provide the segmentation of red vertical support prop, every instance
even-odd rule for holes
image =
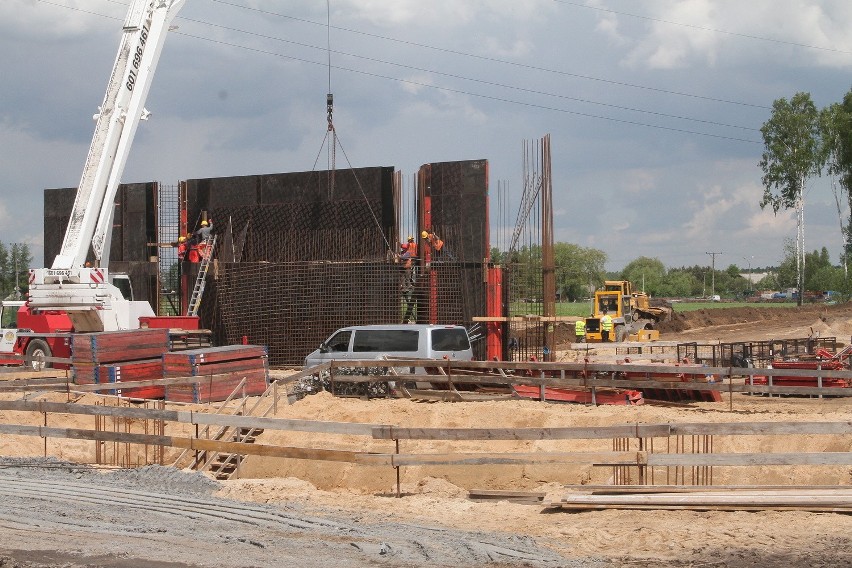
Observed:
[[[438,323],[438,275],[436,270],[431,266],[432,255],[431,244],[426,240],[421,239],[423,263],[423,269],[428,271],[428,303],[429,323],[433,324]],[[430,232],[433,230],[431,212],[431,195],[424,196],[424,206],[423,217],[424,223],[421,228]]]
[[[179,234],[183,236],[188,236],[187,207],[188,198],[187,193],[187,185],[185,181],[179,182]],[[189,304],[189,292],[190,294],[189,276],[182,268],[186,266],[186,262],[181,262],[180,278],[179,285],[179,300],[180,314],[186,314]]]
[[[503,295],[502,288],[502,267],[488,267],[488,275],[486,304],[487,308],[487,317],[492,318],[504,317],[502,299]],[[489,321],[486,325],[486,352],[488,360],[504,360],[503,347],[504,343],[503,338],[503,331],[504,327],[502,322],[494,321]]]

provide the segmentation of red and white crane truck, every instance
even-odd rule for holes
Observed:
[[[26,355],[35,369],[46,365],[45,359],[70,357],[70,333],[138,329],[144,324],[150,327],[173,327],[169,316],[156,316],[148,301],[134,301],[129,291],[129,279],[123,275],[110,275],[108,268],[115,196],[138,124],[150,114],[144,105],[169,27],[185,0],[132,0],[123,27],[123,35],[103,102],[94,118],[97,122],[69,221],[60,251],[50,268],[29,270],[29,294],[26,301],[5,301],[0,312],[0,322],[3,326],[0,342],[0,363],[8,362],[2,356]],[[86,263],[91,248],[95,262]],[[180,317],[182,325],[186,329],[186,317]]]

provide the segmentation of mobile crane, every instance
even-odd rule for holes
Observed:
[[[152,327],[169,327],[164,316],[159,323],[148,301],[135,301],[118,286],[120,279],[108,271],[115,196],[139,121],[149,117],[144,105],[169,27],[186,0],[132,0],[124,22],[122,39],[103,101],[94,117],[97,122],[61,248],[51,267],[29,270],[29,298],[19,307],[12,303],[0,312],[16,310],[18,317],[2,316],[8,328],[3,330],[0,352],[46,357],[70,355],[68,332],[93,332],[138,329],[142,317]],[[94,260],[91,266],[87,261],[91,248]]]

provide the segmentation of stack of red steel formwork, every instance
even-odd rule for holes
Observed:
[[[615,389],[596,389],[594,395],[590,390],[555,387],[544,387],[544,400],[548,401],[580,403],[586,404],[629,405],[640,405],[644,403],[642,392],[637,390]],[[537,386],[515,384],[511,386],[513,390],[520,398],[541,399],[541,389]]]
[[[77,384],[112,384],[159,379],[163,377],[162,355],[169,350],[169,334],[167,329],[152,328],[133,330],[82,334],[73,334],[71,339],[72,379]],[[165,395],[162,387],[140,387],[127,389],[111,389],[99,392],[139,398],[161,398]]]
[[[847,368],[846,362],[838,358],[796,361],[787,361],[777,360],[772,362],[772,368],[776,369],[821,370],[843,370]],[[773,375],[772,384],[776,386],[786,386],[819,387],[820,383],[817,376],[810,377],[804,376],[785,376]],[[822,377],[822,387],[845,388],[852,387],[852,381],[841,378]],[[753,385],[766,385],[771,384],[767,376],[754,376]]]
[[[168,385],[165,390],[166,400],[178,402],[208,403],[222,401],[228,398],[244,378],[246,381],[241,393],[247,396],[263,394],[267,389],[269,377],[268,364],[268,354],[265,346],[249,345],[230,345],[225,346],[166,353],[163,358],[165,377],[206,377],[207,380],[185,385]]]
[[[647,366],[676,367],[683,369],[676,372],[666,371],[655,372],[635,371],[626,370],[619,372],[621,378],[633,381],[647,380],[657,382],[686,382],[699,383],[704,382],[713,383],[716,378],[701,371],[703,365],[690,363],[685,360],[674,365],[654,363],[633,363],[626,357],[623,364],[627,369],[632,364]],[[637,388],[646,399],[674,402],[722,402],[721,392],[713,390],[679,389],[673,383],[671,388]]]

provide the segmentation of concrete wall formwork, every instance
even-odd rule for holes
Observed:
[[[149,247],[148,243],[157,242],[156,206],[158,186],[157,182],[121,184],[116,195],[109,268],[113,272],[126,273],[130,276],[136,299],[155,302],[157,295],[157,265],[149,260],[158,253],[155,247]],[[58,188],[44,190],[44,263],[49,267],[60,250],[76,195],[76,188]],[[93,262],[94,258],[90,249],[88,260]]]
[[[202,326],[213,330],[216,344],[240,343],[246,337],[251,343],[268,345],[271,365],[300,365],[305,357],[335,330],[348,325],[411,322],[473,325],[472,318],[486,313],[486,260],[489,253],[487,211],[488,178],[486,160],[430,164],[420,171],[421,190],[417,205],[421,228],[434,229],[447,244],[443,252],[413,260],[414,286],[407,285],[405,263],[394,257],[399,250],[398,190],[391,166],[348,170],[288,173],[186,180],[179,199],[187,235],[199,226],[203,214],[212,219],[218,243],[199,312]],[[152,303],[157,294],[156,263],[149,260],[157,252],[146,244],[158,241],[156,184],[128,184],[118,192],[111,270],[126,270]],[[57,253],[74,199],[74,190],[45,190],[45,259]],[[198,265],[186,262],[180,263],[184,295],[193,287]],[[484,346],[476,346],[478,357],[484,356]]]

